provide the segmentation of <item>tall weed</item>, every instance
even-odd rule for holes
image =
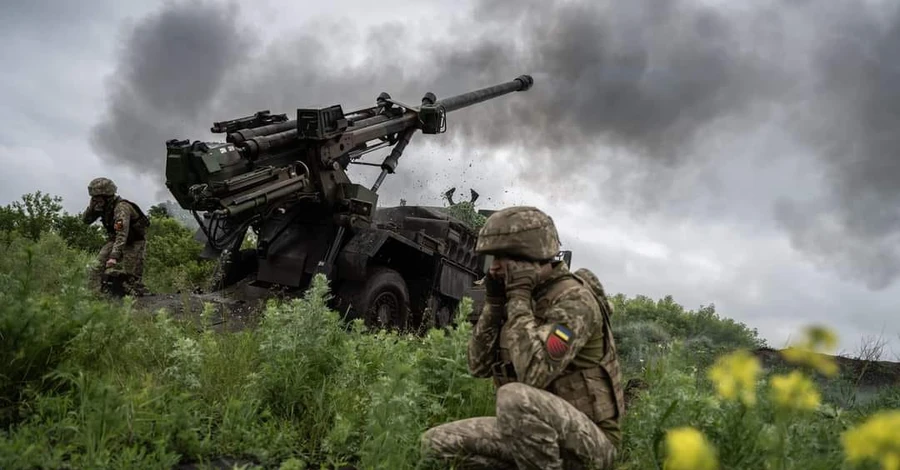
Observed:
[[[457,327],[411,336],[387,332],[366,332],[359,321],[347,326],[326,306],[329,290],[326,280],[318,276],[303,299],[266,305],[257,330],[217,333],[198,323],[180,321],[166,312],[136,312],[130,301],[102,300],[86,289],[86,271],[94,255],[82,251],[50,230],[35,238],[7,230],[0,245],[0,355],[0,468],[171,468],[179,463],[213,461],[223,456],[272,468],[315,468],[322,464],[351,464],[359,468],[416,468],[421,434],[430,427],[453,420],[494,414],[494,390],[490,381],[469,376],[465,355],[472,328],[465,321],[472,304],[466,299],[457,314]],[[614,328],[626,377],[639,379],[648,386],[628,405],[619,469],[661,469],[668,452],[663,444],[674,428],[691,427],[703,433],[718,453],[720,468],[820,469],[849,467],[840,434],[882,409],[899,407],[898,389],[859,391],[850,379],[821,380],[822,404],[810,411],[786,411],[767,393],[782,368],[767,370],[755,383],[758,399],[752,406],[720,398],[707,375],[708,367],[725,352],[762,345],[754,330],[718,316],[711,306],[690,312],[671,300],[615,296]],[[193,288],[205,274],[206,265],[181,262],[194,251],[188,231],[157,224],[152,275],[157,285],[172,290]],[[166,239],[179,241],[166,248]]]

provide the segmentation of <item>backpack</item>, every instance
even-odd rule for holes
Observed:
[[[613,312],[613,307],[609,302],[602,284],[595,274],[586,268],[581,268],[572,273],[572,274],[585,285],[589,287],[596,299],[608,321]]]
[[[134,235],[129,235],[129,241],[134,240],[142,240],[146,238],[146,233],[151,223],[149,218],[144,213],[138,205],[126,199],[120,199],[119,203],[125,202],[130,205],[138,216],[136,221],[131,225],[131,229]]]

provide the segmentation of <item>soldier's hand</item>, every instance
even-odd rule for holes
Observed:
[[[524,295],[530,297],[532,291],[539,281],[540,273],[540,264],[533,262],[509,260],[506,264],[506,280],[505,280],[507,296],[518,295]]]
[[[106,265],[107,269],[108,268],[116,265],[117,263],[116,259],[111,258],[107,260]]]
[[[503,281],[489,274],[485,277],[484,282],[486,297],[491,298],[505,298],[505,289]]]

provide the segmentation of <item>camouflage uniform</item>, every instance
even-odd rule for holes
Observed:
[[[532,207],[512,207],[493,213],[479,233],[478,252],[509,258],[504,284],[488,288],[485,305],[468,345],[468,368],[475,377],[492,377],[496,386],[496,416],[466,419],[441,425],[427,431],[422,438],[423,451],[426,461],[440,460],[457,468],[514,469],[612,468],[621,440],[619,421],[625,412],[617,355],[609,321],[610,308],[597,277],[583,269],[571,274],[564,262],[550,261],[560,248],[552,218]]]
[[[149,225],[149,220],[137,205],[118,196],[116,185],[108,178],[98,178],[91,181],[88,187],[88,192],[92,199],[82,216],[83,223],[90,224],[99,218],[107,233],[107,241],[101,249],[97,258],[98,265],[92,269],[90,278],[93,288],[99,288],[100,278],[103,272],[119,273],[127,276],[124,286],[131,294],[138,295],[146,293],[142,281],[146,239],[146,231]],[[117,260],[113,267],[106,268],[109,259]]]

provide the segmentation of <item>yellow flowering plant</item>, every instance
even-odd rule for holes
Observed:
[[[692,427],[680,427],[666,431],[666,459],[663,466],[663,470],[714,470],[718,468],[718,459],[716,450],[701,432]]]
[[[770,381],[770,391],[773,402],[780,408],[784,410],[792,410],[809,411],[817,409],[821,402],[821,396],[815,385],[811,379],[798,370],[794,370],[788,374],[782,374],[773,376]]]
[[[789,365],[773,364],[774,370],[766,371],[764,358],[745,346],[739,346],[713,360],[709,367],[696,367],[694,351],[674,343],[672,353],[656,360],[658,370],[651,378],[651,386],[626,416],[624,431],[626,443],[618,467],[624,470],[740,469],[799,470],[858,470],[867,469],[900,470],[900,412],[884,412],[845,432],[854,416],[900,402],[900,390],[880,396],[867,396],[867,403],[846,407],[834,401],[844,378],[819,385],[823,373],[838,373],[836,360],[820,353],[837,347],[837,338],[831,330],[816,326],[805,329],[805,338],[784,355]]]
[[[788,363],[809,367],[829,377],[834,377],[839,372],[839,368],[833,357],[829,355],[836,349],[838,342],[836,334],[831,330],[825,327],[816,325],[805,328],[803,337],[800,341],[781,351],[781,355]]]
[[[756,386],[758,378],[762,370],[759,359],[746,350],[739,350],[719,358],[709,371],[708,376],[713,383],[719,396],[725,400],[739,401],[748,406],[753,406],[756,402]]]
[[[876,413],[859,425],[844,432],[841,436],[841,442],[847,461],[851,463],[858,464],[871,460],[879,462],[882,470],[900,470],[900,410],[890,410]]]

